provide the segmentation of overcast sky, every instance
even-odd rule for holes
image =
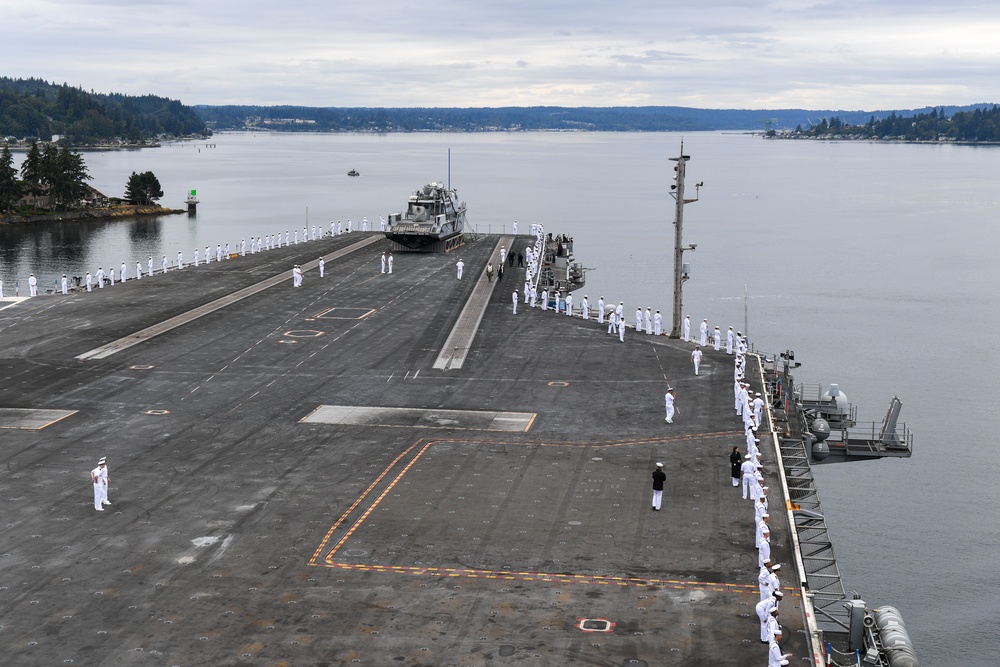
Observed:
[[[901,0],[729,0],[442,0],[422,2],[379,0],[0,0],[0,74],[11,77],[37,77],[103,92],[162,95],[190,104],[292,104],[310,106],[568,106],[671,105],[720,108],[890,109],[1000,101],[1000,2]]]

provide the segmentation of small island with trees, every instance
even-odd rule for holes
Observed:
[[[185,211],[161,207],[157,202],[163,195],[158,179],[150,170],[139,174],[133,171],[126,183],[124,198],[108,197],[87,184],[91,178],[81,154],[65,146],[49,143],[40,146],[38,142],[32,142],[19,170],[15,166],[10,146],[5,144],[0,152],[0,224],[53,220],[67,220],[89,218],[108,218],[172,214]]]

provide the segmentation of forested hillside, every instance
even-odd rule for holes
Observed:
[[[67,143],[78,146],[119,140],[134,142],[166,135],[178,137],[205,133],[205,124],[192,109],[177,101],[151,95],[135,96],[89,92],[63,84],[58,86],[39,79],[14,79],[0,76],[0,137],[10,137],[16,140],[35,138],[47,141],[54,135],[62,135]]]

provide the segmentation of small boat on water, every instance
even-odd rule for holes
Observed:
[[[433,252],[443,252],[462,244],[462,235],[466,222],[466,202],[458,203],[457,190],[448,188],[442,183],[433,182],[414,192],[409,198],[406,212],[389,214],[385,236],[406,249]]]
[[[349,176],[354,177],[360,176],[360,174],[357,170],[353,169],[347,172],[348,177]]]

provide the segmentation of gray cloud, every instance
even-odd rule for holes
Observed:
[[[564,0],[501,0],[491,3],[449,0],[428,4],[389,0],[336,4],[318,0],[294,0],[290,3],[174,0],[37,0],[5,11],[5,38],[0,50],[5,76],[37,76],[101,91],[167,95],[191,104],[247,103],[352,106],[648,105],[653,104],[734,107],[888,108],[995,101],[1000,52],[994,37],[1000,27],[1000,7],[962,1],[843,0],[804,4],[795,0],[704,0],[694,3],[671,0],[621,0],[611,5]]]

